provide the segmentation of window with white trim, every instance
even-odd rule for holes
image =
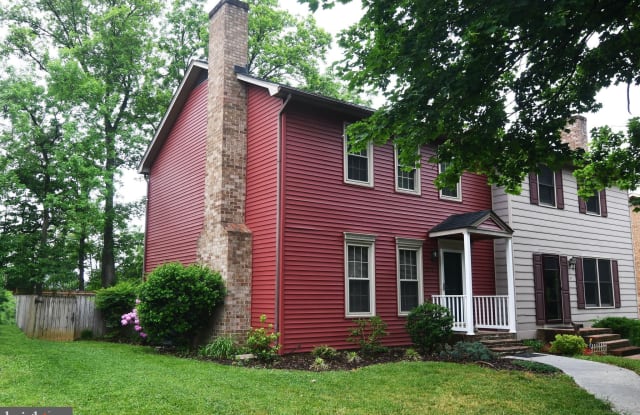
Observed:
[[[613,284],[611,266],[611,260],[605,259],[583,258],[583,278],[585,303],[587,307],[614,307],[614,302]]]
[[[540,171],[538,174],[538,191],[539,203],[551,206],[556,206],[556,192],[555,173],[551,169],[546,166],[540,166]]]
[[[439,190],[440,198],[445,199],[449,199],[458,201],[462,201],[461,194],[461,185],[460,179],[454,187],[446,187]],[[439,173],[445,172],[450,163],[448,162],[439,162]]]
[[[360,151],[350,150],[350,147],[347,136],[346,131],[348,124],[344,124],[343,144],[344,162],[344,180],[346,183],[357,184],[372,187],[373,185],[373,146],[371,142],[367,144],[366,148]]]
[[[345,233],[345,307],[347,316],[375,316],[375,236],[371,235]]]
[[[395,175],[396,191],[401,192],[411,193],[419,195],[421,193],[420,178],[420,167],[414,167],[408,170],[406,165],[401,164],[397,147],[394,147],[395,169]]]
[[[410,239],[396,238],[398,293],[398,309],[399,315],[406,315],[414,308],[423,302],[423,288],[422,249],[423,241]]]

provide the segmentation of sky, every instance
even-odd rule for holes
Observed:
[[[597,99],[603,104],[603,108],[596,113],[581,114],[587,117],[587,129],[608,125],[615,131],[625,131],[627,120],[633,116],[640,117],[640,87],[636,86],[631,89],[630,96],[630,104],[631,114],[627,110],[627,89],[625,84],[605,89],[598,94]],[[326,10],[320,9],[313,14],[319,26],[331,33],[334,38],[334,45],[325,62],[330,63],[342,58],[342,53],[335,41],[337,34],[359,20],[362,12],[360,0],[353,0],[346,5],[338,4],[332,9]],[[120,200],[127,201],[139,199],[141,194],[146,194],[146,185],[140,175],[132,171],[127,171],[122,179],[126,185],[120,193]],[[280,0],[280,7],[295,15],[305,15],[310,13],[307,5],[300,4],[295,0]],[[208,0],[204,8],[207,13],[217,4],[219,0]],[[374,99],[374,108],[383,102],[379,99]]]

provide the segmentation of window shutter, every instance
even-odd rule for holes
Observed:
[[[544,325],[545,322],[544,291],[543,270],[542,255],[538,254],[533,254],[534,289],[535,300],[536,322],[537,325]]]
[[[538,185],[537,174],[534,172],[530,172],[529,175],[529,183],[530,203],[533,204],[539,204],[538,189]]]
[[[583,263],[582,258],[577,258],[575,266],[576,281],[577,295],[577,305],[578,309],[585,309],[584,281],[583,270]]]
[[[571,313],[570,292],[569,288],[568,265],[567,256],[560,256],[559,259],[560,270],[561,288],[562,303],[563,319],[564,324],[571,323]]]
[[[615,308],[621,308],[620,290],[618,270],[618,264],[617,260],[611,260],[612,275],[613,285],[614,294]]]
[[[586,214],[587,210],[586,209],[586,202],[582,197],[578,197],[579,212],[583,214]]]
[[[607,211],[606,194],[606,190],[604,189],[599,192],[600,206],[600,211],[601,217],[607,217]]]
[[[559,209],[564,209],[563,185],[562,174],[562,170],[560,170],[555,172],[556,197],[556,207]]]

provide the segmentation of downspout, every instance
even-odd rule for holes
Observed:
[[[276,248],[275,281],[275,331],[279,332],[282,326],[280,308],[281,310],[281,271],[282,263],[281,259],[282,251],[282,240],[281,236],[282,232],[282,172],[283,134],[282,115],[291,98],[291,94],[288,94],[281,107],[278,113],[277,140],[277,186],[276,201],[277,205],[276,210]],[[282,344],[282,337],[280,337],[279,343]]]
[[[150,178],[150,173],[144,173],[144,178],[146,182],[147,186],[146,198],[145,203],[145,224],[143,244],[143,261],[141,273],[141,281],[144,282],[146,281],[145,275],[147,260],[147,252],[148,230],[148,225],[149,217],[148,213],[149,205]]]

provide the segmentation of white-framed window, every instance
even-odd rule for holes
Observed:
[[[349,148],[349,144],[346,129],[349,124],[344,123],[343,142],[343,149],[344,159],[343,163],[344,167],[344,182],[347,183],[373,187],[373,145],[370,141],[367,145],[366,148],[360,151],[351,151]]]
[[[589,214],[600,216],[601,215],[600,192],[596,191],[594,195],[585,200],[586,209],[586,213]]]
[[[585,303],[586,307],[614,307],[614,292],[611,263],[611,260],[605,259],[583,258],[583,278]]]
[[[396,238],[397,283],[398,293],[398,311],[399,315],[408,315],[411,310],[423,302],[423,257],[422,252],[423,240]]]
[[[345,312],[347,317],[365,317],[375,315],[375,235],[370,235],[349,233],[345,233]]]
[[[538,190],[539,204],[551,206],[556,206],[556,192],[555,173],[551,169],[546,166],[540,166],[540,171],[538,174]]]
[[[407,170],[405,165],[400,164],[398,149],[394,145],[395,173],[395,187],[396,191],[419,195],[421,194],[420,175],[420,167],[414,167],[410,170]]]
[[[461,184],[460,179],[453,188],[451,187],[440,189],[440,199],[446,199],[458,201],[462,201],[461,188]],[[446,162],[439,162],[439,173],[445,172],[450,163]]]

